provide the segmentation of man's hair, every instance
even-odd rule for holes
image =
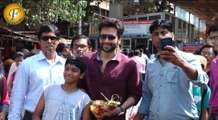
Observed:
[[[213,50],[214,55],[217,55],[217,51],[215,51],[214,46],[210,44],[206,43],[208,44],[204,44],[199,50],[200,55],[202,51],[204,48],[212,48]]]
[[[134,52],[134,56],[139,56],[140,54],[140,50],[138,49],[137,48]]]
[[[25,54],[22,52],[19,51],[15,53],[14,58],[15,59],[21,56],[24,57],[25,57]]]
[[[211,32],[218,32],[218,25],[216,24],[214,24],[210,26],[208,32],[209,35]]]
[[[122,21],[118,20],[120,19],[112,18],[107,18],[109,19],[105,19],[99,24],[98,28],[99,32],[100,33],[102,29],[106,27],[107,28],[112,27],[116,29],[117,29],[117,34],[119,38],[121,37],[124,31],[124,27]]]
[[[67,58],[65,65],[66,66],[68,64],[74,65],[80,69],[81,73],[84,73],[85,72],[87,67],[85,62],[83,61],[81,57],[71,57]]]
[[[64,51],[64,48],[68,48],[70,47],[66,44],[64,43],[60,43],[57,45],[56,52],[59,53]]]
[[[165,20],[164,20],[158,19],[160,20],[155,20],[151,25],[149,29],[151,34],[153,34],[151,33],[159,27],[161,27],[170,31],[171,32],[173,32],[173,25],[169,22],[171,21]]]
[[[56,26],[53,24],[47,24],[49,25],[44,25],[40,27],[37,33],[37,36],[39,40],[42,34],[43,33],[47,32],[51,32],[56,33],[54,34],[58,37],[60,37],[60,34],[58,29],[57,26]]]
[[[73,48],[73,45],[74,41],[82,39],[85,39],[86,40],[89,47],[92,47],[91,41],[90,41],[89,37],[85,36],[87,35],[80,34],[78,35],[77,35],[74,37],[73,38],[71,42],[71,48]]]

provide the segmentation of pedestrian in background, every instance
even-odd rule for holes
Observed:
[[[1,72],[0,74],[0,120],[6,120],[8,114],[10,101],[9,99],[7,85],[7,79],[5,77]]]
[[[87,54],[91,52],[92,50],[92,46],[90,40],[87,36],[80,34],[81,35],[76,35],[72,40],[71,45],[71,49],[74,56],[78,57],[82,57]]]
[[[64,43],[59,43],[56,49],[56,51],[58,55],[64,57],[62,58],[67,58],[72,57],[72,53],[70,49],[69,45],[68,45]]]
[[[23,52],[18,51],[18,52],[15,53],[14,57],[14,61],[11,66],[9,70],[7,81],[8,85],[8,89],[9,95],[10,95],[13,84],[14,79],[16,70],[17,70],[20,63],[21,62],[24,60],[25,56]]]
[[[216,52],[212,44],[206,44],[202,46],[199,51],[200,53],[200,55],[204,56],[207,60],[207,65],[205,70],[210,78],[210,68],[211,62],[217,55],[217,50]]]
[[[218,57],[217,57],[213,59],[211,63],[210,70],[210,81],[211,95],[209,103],[211,108],[211,113],[210,120],[218,120],[218,71],[217,73],[218,69]],[[218,51],[218,26],[217,24],[213,24],[215,25],[210,26],[208,33],[209,34],[209,38],[212,43],[214,47],[215,51]]]
[[[209,110],[210,106],[209,105],[209,101],[211,93],[211,91],[208,85],[203,87],[193,84],[193,90],[192,88],[194,102],[195,102],[197,107],[199,118],[199,120],[208,120],[209,118]],[[207,60],[204,56],[198,55],[196,55],[197,59],[200,61],[202,69],[206,72],[207,68]]]

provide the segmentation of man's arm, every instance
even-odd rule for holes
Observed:
[[[150,90],[148,84],[149,86],[148,80],[149,82],[149,75],[148,68],[145,75],[145,80],[141,83],[143,83],[142,88],[142,97],[141,102],[138,109],[137,113],[133,120],[143,120],[143,119],[147,114],[148,116],[149,110],[149,109],[152,97],[152,94]]]
[[[106,116],[109,117],[113,116],[118,115],[123,112],[121,111],[124,110],[124,111],[127,110],[127,109],[135,104],[135,99],[132,97],[130,97],[128,98],[127,99],[121,106],[117,106],[114,110],[110,111],[106,111],[105,114],[104,112],[102,116]]]
[[[140,75],[136,64],[132,59],[128,64],[127,66],[130,66],[129,70],[130,68],[129,76],[127,76],[127,84],[126,88],[127,86],[126,90],[128,98],[126,99],[130,102],[126,102],[127,104],[130,103],[132,104],[133,102],[133,105],[130,105],[130,106],[125,109],[127,109],[132,106],[137,104],[140,99],[141,99],[142,93],[142,83],[140,79]]]
[[[33,120],[41,120],[41,117],[45,107],[45,101],[44,92],[41,96],[36,108],[33,114],[32,119]]]
[[[192,66],[190,64],[183,60],[180,60],[180,64],[177,65],[181,68],[182,68],[182,69],[188,77],[192,80],[196,80],[198,75],[197,70]]]
[[[141,97],[142,92],[141,89],[141,83],[138,70],[136,64],[132,59],[128,64],[127,66],[130,68],[128,68],[129,72],[129,76],[126,77],[127,80],[126,93],[128,97],[124,102],[123,104],[117,107],[112,111],[110,111],[104,114],[104,115],[109,117],[112,116],[120,114],[123,111],[121,110],[126,110],[132,106],[136,104],[137,104]]]
[[[145,116],[146,115],[138,112],[137,113],[134,118],[133,120],[143,120]]]
[[[10,99],[11,100],[9,112],[8,120],[20,120],[21,118],[21,114],[24,98],[25,97],[28,85],[28,74],[26,70],[26,67],[23,61],[19,66],[18,70],[16,72],[14,83],[12,90],[11,96]]]
[[[159,52],[161,59],[167,62],[170,62],[175,65],[180,67],[189,78],[189,79],[193,80],[197,80],[198,76],[198,74],[197,69],[196,69],[190,64],[181,57],[176,51],[174,47],[170,46],[167,46],[165,47],[166,51],[161,51]],[[200,64],[199,65],[200,67]]]

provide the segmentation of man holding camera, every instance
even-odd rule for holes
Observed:
[[[208,77],[206,73],[202,69],[200,63],[193,54],[189,53],[185,53],[177,49],[173,44],[174,39],[173,28],[172,24],[166,20],[156,20],[151,24],[150,28],[150,32],[152,35],[152,39],[153,45],[157,48],[158,52],[154,58],[150,60],[148,64],[144,82],[142,90],[143,97],[142,101],[138,110],[138,112],[134,119],[135,120],[143,120],[144,116],[149,114],[152,120],[189,120],[198,118],[198,112],[195,104],[193,100],[192,91],[192,82],[198,85],[203,86],[208,83]]]

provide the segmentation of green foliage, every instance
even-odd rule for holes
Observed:
[[[164,12],[162,11],[170,12],[173,8],[170,6],[168,1],[166,0],[162,0],[160,1],[158,0],[153,1],[155,2],[156,10],[158,12]]]
[[[23,0],[23,7],[25,8],[26,12],[26,25],[46,24],[47,23],[56,23],[59,21],[67,21],[73,24],[77,23],[81,18],[81,17],[85,15],[85,13],[84,9],[87,5],[87,1],[85,0]]]
[[[145,13],[150,13],[155,12],[154,0],[142,0],[141,2],[140,0],[141,7],[140,5],[140,10],[142,10],[144,14]]]
[[[83,20],[87,22],[87,21],[91,21],[91,20],[93,16],[92,16],[95,11],[95,7],[91,6],[90,3],[94,2],[96,7],[97,6],[102,2],[106,0],[86,0],[87,2],[87,6],[84,10],[86,11],[86,15],[84,16]]]
[[[167,11],[165,12],[169,12],[174,9],[168,4],[170,3],[166,0],[141,0],[140,3],[140,10],[142,10],[144,14],[145,13],[160,12]]]

